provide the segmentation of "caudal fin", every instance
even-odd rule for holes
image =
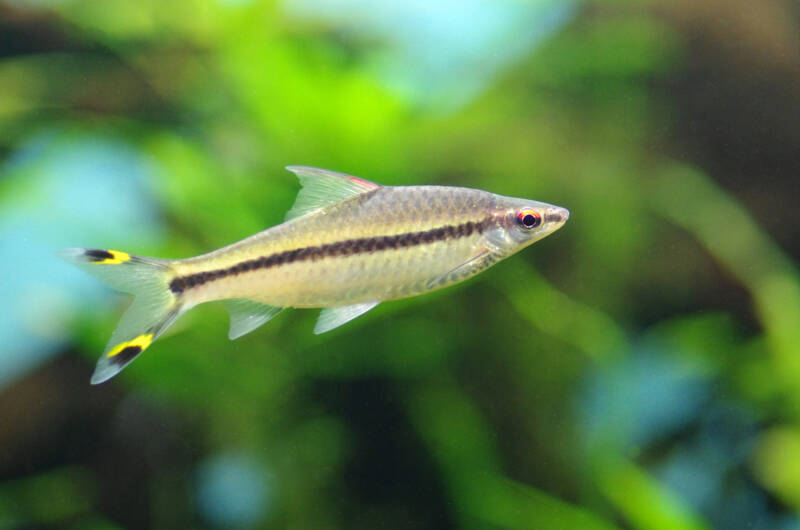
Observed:
[[[158,336],[166,330],[183,311],[180,297],[172,292],[168,286],[171,275],[168,261],[131,255],[121,251],[77,248],[62,250],[60,255],[68,261],[93,274],[115,289],[136,295],[134,301],[122,318],[108,343],[91,379],[91,384],[99,384],[113,377],[145,350]]]

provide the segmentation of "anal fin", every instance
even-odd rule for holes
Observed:
[[[342,325],[372,309],[380,303],[377,301],[372,301],[345,306],[325,308],[321,312],[314,329],[314,334],[320,334],[331,330]]]
[[[254,330],[267,322],[276,316],[283,308],[269,305],[247,299],[230,299],[225,302],[231,318],[230,327],[228,336],[232,340],[236,339]]]

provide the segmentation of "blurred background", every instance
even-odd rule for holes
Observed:
[[[439,0],[283,0],[0,0],[0,528],[585,529],[800,529],[800,223],[800,5],[792,0]],[[95,363],[129,300],[53,257],[59,247],[88,246],[177,259],[208,251],[281,222],[299,187],[287,164],[311,165],[343,171],[382,183],[461,185],[563,205],[573,213],[564,229],[465,284],[419,298],[388,303],[329,335],[312,335],[316,311],[291,311],[234,343],[227,339],[227,314],[218,304],[196,308],[119,377],[96,388],[88,384]]]

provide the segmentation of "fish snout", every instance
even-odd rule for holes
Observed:
[[[545,221],[548,223],[552,223],[563,224],[568,220],[570,213],[566,208],[557,207],[553,207],[547,212]]]

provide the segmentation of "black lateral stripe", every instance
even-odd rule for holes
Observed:
[[[351,239],[315,246],[304,247],[280,252],[244,261],[226,268],[195,273],[173,279],[169,285],[170,290],[176,294],[215,280],[244,273],[302,261],[314,261],[328,257],[345,257],[357,254],[404,248],[441,241],[452,238],[466,237],[486,229],[493,221],[493,217],[488,217],[476,222],[471,221],[457,225],[450,225],[430,230],[378,237]]]

